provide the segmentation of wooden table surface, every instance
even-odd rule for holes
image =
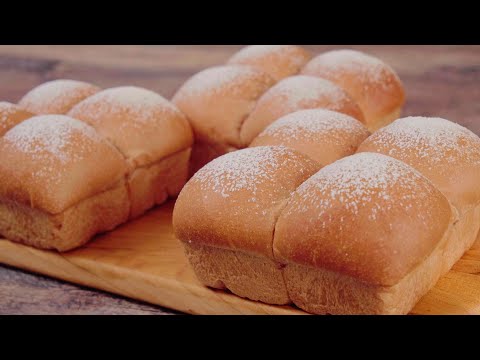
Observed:
[[[156,91],[169,98],[189,76],[207,67],[225,62],[240,46],[205,45],[201,46],[0,46],[0,101],[17,102],[24,93],[40,83],[57,78],[70,78],[94,83],[102,87],[126,85],[137,85]],[[317,53],[334,48],[356,48],[380,57],[395,68],[405,84],[408,100],[404,115],[439,116],[458,122],[480,135],[480,46],[307,46],[312,52]],[[68,284],[9,268],[0,266],[0,314],[175,314],[172,311]]]

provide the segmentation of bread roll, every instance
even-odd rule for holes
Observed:
[[[19,106],[28,111],[35,114],[67,114],[71,109],[74,106],[86,98],[100,91],[100,88],[94,85],[79,81],[71,80],[54,80],[40,85],[28,92],[19,102]]]
[[[173,224],[176,236],[184,243],[186,253],[199,279],[207,286],[220,289],[228,289],[239,296],[274,304],[288,304],[289,299],[278,264],[273,259],[272,244],[276,220],[291,194],[299,185],[318,170],[319,165],[307,157],[290,149],[283,147],[258,147],[242,150],[225,155],[213,161],[197,172],[182,191],[176,203],[173,215]]]
[[[285,146],[298,151],[308,156],[319,163],[322,167],[342,158],[354,154],[359,146],[370,134],[366,127],[357,120],[347,115],[327,110],[319,109],[313,109],[299,111],[288,115],[278,120],[272,124],[257,137],[253,142],[250,147],[262,146]]]
[[[0,234],[9,239],[40,248],[64,251],[80,246],[97,233],[108,231],[127,220],[129,209],[128,193],[125,181],[128,166],[120,153],[91,127],[77,120],[61,115],[35,116],[24,121],[6,133],[0,140],[0,230]]]
[[[306,311],[319,314],[407,314],[417,302],[457,260],[446,255],[462,246],[452,229],[458,215],[443,194],[427,179],[414,169],[402,162],[380,154],[362,153],[338,161],[324,168],[298,188],[282,212],[275,227],[274,249],[275,259],[285,265],[283,273],[289,295],[295,304]]]
[[[267,73],[276,81],[280,81],[284,78],[298,74],[311,58],[311,55],[304,49],[300,47],[292,45],[252,45],[244,48],[232,56],[228,63],[232,65],[244,65],[252,67]]]
[[[331,81],[344,89],[359,105],[365,116],[365,124],[372,131],[387,125],[400,117],[401,111],[405,101],[405,95],[402,83],[393,69],[388,65],[376,58],[357,51],[349,50],[336,50],[319,55],[306,65],[302,71],[303,75],[317,76]]]
[[[469,249],[475,241],[480,228],[480,138],[469,130],[457,124],[440,118],[410,117],[398,120],[375,133],[360,146],[359,152],[375,152],[385,154],[398,159],[414,167],[430,180],[436,187],[442,191],[459,212],[460,218],[455,228],[461,234],[460,239],[465,243],[465,249]]]
[[[244,121],[254,108],[259,97],[274,84],[274,80],[266,73],[244,66],[221,66],[205,70],[197,74],[187,81],[177,92],[172,101],[188,118],[192,126],[195,136],[195,145],[192,152],[191,169],[192,174],[202,167],[208,162],[221,155],[244,147],[240,139],[240,130]]]
[[[251,114],[246,118],[241,129],[241,140],[243,145],[247,146],[269,125],[280,118],[288,114],[304,109],[310,109],[321,108],[335,111],[349,115],[363,122],[363,115],[357,104],[341,88],[326,80],[308,76],[294,76],[281,81],[264,94],[259,100]]]
[[[0,102],[0,137],[4,135],[10,129],[21,122],[33,116],[35,116],[29,112],[22,109],[16,105],[6,102]]]
[[[457,124],[441,118],[409,117],[398,120],[375,133],[360,146],[358,152],[378,152],[396,158],[412,166],[433,182],[462,213],[480,203],[480,138],[469,130]]]
[[[136,87],[119,87],[102,91],[86,99],[78,104],[69,112],[70,116],[83,121],[91,125],[102,135],[111,141],[120,151],[128,162],[130,169],[128,183],[131,203],[130,218],[136,218],[156,204],[162,204],[170,196],[177,196],[184,184],[188,175],[188,164],[193,138],[192,131],[184,115],[172,104],[159,95],[151,91]]]

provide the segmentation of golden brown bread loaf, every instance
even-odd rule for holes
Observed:
[[[253,141],[250,147],[263,146],[285,146],[298,151],[308,156],[319,163],[322,167],[342,158],[354,154],[359,146],[370,134],[368,130],[357,120],[349,116],[339,113],[327,110],[319,109],[312,109],[310,110],[304,110],[293,113],[281,118],[268,127]]]
[[[111,230],[128,219],[129,204],[127,188],[125,182],[127,165],[120,153],[91,127],[77,120],[61,115],[49,115],[33,117],[21,123],[6,133],[0,140],[0,230],[0,234],[8,238],[29,245],[49,249],[65,251],[84,244],[96,233]]]
[[[130,218],[136,218],[155,205],[163,204],[169,196],[177,196],[184,184],[188,175],[188,166],[193,137],[190,126],[184,115],[172,104],[159,95],[151,91],[136,87],[119,87],[102,91],[86,99],[78,104],[69,112],[70,116],[90,124],[102,135],[111,141],[124,156],[128,163],[130,168],[128,184],[131,205]]]
[[[212,162],[197,173],[182,191],[174,211],[174,227],[176,235],[185,245],[186,253],[199,279],[209,287],[226,288],[240,296],[275,304],[293,303],[309,312],[321,314],[404,314],[409,312],[415,304],[462,255],[467,246],[456,226],[460,215],[444,195],[425,177],[405,163],[382,154],[362,153],[345,158],[325,167],[313,176],[309,177],[315,168],[309,169],[310,175],[299,173],[292,163],[283,163],[274,167],[271,155],[265,158],[263,152],[284,151],[285,147],[254,147],[251,154],[244,150],[226,155]],[[258,170],[263,166],[268,169],[277,168],[275,172]],[[296,181],[279,181],[287,176]]]
[[[309,53],[300,47],[291,45],[255,45],[244,48],[230,58],[227,66],[219,66],[202,71],[188,80],[178,91],[172,100],[187,116],[194,130],[195,144],[192,150],[191,175],[211,160],[226,153],[247,147],[266,127],[283,116],[302,109],[324,108],[347,114],[366,124],[368,128],[375,129],[388,123],[399,117],[400,111],[405,99],[402,85],[394,71],[378,59],[357,52],[347,51],[334,54],[333,58],[338,59],[339,67],[330,70],[328,61],[323,61],[321,56],[310,61]],[[330,59],[333,55],[327,52],[326,59]]]
[[[66,114],[74,106],[86,98],[101,90],[100,88],[91,84],[79,81],[67,79],[60,79],[47,82],[36,87],[27,93],[19,102],[20,107],[32,113],[41,115],[50,114]]]
[[[189,160],[193,138],[191,127],[183,114],[173,105],[156,93],[136,87],[121,87],[102,91],[88,84],[67,80],[61,80],[47,83],[33,90],[22,99],[21,104],[38,112],[68,111],[70,117],[57,115],[35,116],[18,106],[5,103],[0,103],[1,135],[5,132],[0,153],[3,162],[0,168],[0,234],[12,240],[41,248],[66,251],[82,245],[97,233],[110,230],[128,220],[139,216],[156,204],[162,204],[167,198],[177,196],[187,179]]]
[[[312,56],[304,49],[298,46],[290,45],[252,45],[244,48],[232,56],[228,62],[231,65],[244,65],[252,67],[267,73],[277,82],[287,77],[298,74],[302,68],[306,65]]]
[[[367,127],[372,131],[376,130],[399,118],[405,101],[405,95],[403,86],[398,76],[392,68],[377,58],[355,50],[336,50],[319,55],[308,63],[302,70],[302,74],[320,77],[331,81],[344,89],[358,104],[364,113]]]
[[[184,188],[178,198],[173,215],[173,223],[176,235],[184,244],[187,255],[199,279],[208,286],[220,289],[228,289],[240,296],[275,304],[287,304],[289,300],[278,264],[274,261],[272,248],[275,223],[292,192],[304,181],[318,170],[319,165],[304,155],[283,147],[257,147],[227,154],[213,161],[197,172]]]
[[[21,108],[16,105],[6,102],[0,102],[0,137],[4,135],[10,129],[21,122],[33,116],[33,114]]]

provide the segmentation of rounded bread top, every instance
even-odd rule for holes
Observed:
[[[273,145],[282,145],[298,151],[308,156],[319,163],[322,167],[342,158],[354,154],[359,146],[370,134],[364,125],[357,120],[347,115],[332,111],[321,109],[309,109],[292,113],[278,120],[265,129],[252,143],[250,147]]]
[[[32,207],[41,209],[51,214],[57,214],[85,199],[109,189],[125,177],[127,166],[121,154],[89,125],[75,119],[62,115],[43,115],[33,117],[24,121],[7,132],[0,140],[0,197],[7,200],[19,202]]]
[[[350,50],[335,50],[320,55],[316,57],[307,64],[302,71],[302,74],[321,77],[333,82],[344,89],[358,104],[362,110],[365,116],[367,126],[375,128],[377,122],[381,122],[384,117],[388,116],[402,107],[405,102],[405,92],[402,84],[396,72],[388,65],[381,60],[377,58],[358,51]]]
[[[429,256],[442,239],[454,219],[450,204],[443,194],[426,178],[413,168],[402,162],[384,155],[371,153],[361,153],[340,160],[324,168],[299,187],[280,216],[275,231],[274,249],[277,259],[284,262],[290,262],[331,271],[355,278],[368,284],[392,287]]]
[[[408,164],[418,170],[431,181],[439,189],[444,193],[451,203],[461,210],[478,205],[480,201],[480,138],[469,130],[453,122],[439,118],[415,117],[408,117],[396,121],[390,125],[376,132],[359,147],[359,152],[378,152],[396,158]]]
[[[132,164],[136,167],[149,165],[173,154],[191,147],[193,143],[193,136],[191,128],[184,115],[170,102],[155,92],[142,88],[129,86],[106,89],[100,92],[76,105],[69,113],[70,116],[90,124],[101,134],[113,142],[128,160]]]
[[[253,67],[269,74],[275,81],[279,81],[284,78],[298,74],[302,68],[311,58],[309,52],[299,46],[291,45],[251,45],[242,49],[231,57],[228,63],[232,65],[244,65]]]
[[[176,236],[184,242],[255,253],[272,257],[273,231],[278,214],[294,190],[319,169],[318,164],[304,155],[284,147],[257,147],[237,151],[217,158],[198,171],[182,190],[174,209],[173,222]]]
[[[86,82],[64,79],[48,81],[36,87],[27,93],[19,102],[19,106],[32,113],[40,115],[51,114],[66,114],[74,106],[86,98],[93,95],[102,89]]]

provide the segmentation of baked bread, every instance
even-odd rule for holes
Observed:
[[[308,63],[302,70],[302,75],[317,76],[328,80],[343,88],[359,105],[365,116],[365,123],[369,129],[373,131],[387,125],[400,117],[401,110],[405,102],[405,94],[402,83],[393,69],[382,61],[374,57],[358,51],[348,50],[336,50],[319,55]]]
[[[299,111],[288,115],[278,120],[264,130],[252,143],[249,147],[264,146],[285,146],[301,152],[316,161],[323,167],[344,157],[354,154],[359,146],[370,134],[366,127],[359,121],[349,116],[340,113],[322,109],[312,109]]]
[[[125,181],[127,170],[127,164],[120,153],[91,127],[84,123],[66,116],[58,115],[35,116],[24,121],[7,132],[0,140],[0,230],[0,234],[9,239],[39,248],[66,251],[85,244],[94,234],[110,230],[127,220],[129,212],[128,190]]]
[[[228,62],[231,65],[243,65],[252,67],[267,73],[277,82],[289,76],[297,75],[304,66],[311,60],[311,56],[308,51],[298,46],[290,45],[252,45],[244,48],[232,56]]]
[[[415,168],[431,181],[449,200],[458,211],[460,218],[455,228],[460,233],[459,237],[464,244],[463,252],[472,247],[480,228],[480,138],[469,130],[457,124],[441,118],[409,117],[397,121],[375,133],[360,146],[358,152],[375,152],[384,154],[400,160]]]
[[[191,175],[216,157],[244,147],[240,139],[240,131],[243,123],[255,106],[259,97],[275,83],[269,75],[261,71],[244,66],[221,66],[205,70],[197,74],[187,81],[177,92],[172,101],[188,118],[195,134],[195,143],[192,153]]]
[[[283,275],[290,298],[299,307],[309,312],[319,314],[407,314],[424,294],[432,288],[441,276],[451,268],[457,260],[448,255],[461,246],[452,229],[457,217],[456,212],[442,193],[427,179],[418,172],[404,163],[381,154],[361,153],[341,160],[324,168],[298,188],[281,214],[275,228],[274,249],[275,259],[285,265]]]
[[[288,114],[299,110],[321,108],[335,111],[349,115],[362,122],[364,118],[361,110],[351,97],[339,87],[326,80],[309,76],[294,76],[283,80],[267,91],[258,101],[253,111],[245,120],[241,129],[241,140],[243,146],[247,146],[269,125],[280,118]]]
[[[281,269],[273,259],[272,245],[276,220],[291,194],[299,185],[318,170],[318,164],[304,155],[283,147],[256,147],[227,154],[213,161],[197,172],[184,188],[178,198],[173,215],[173,224],[176,236],[184,243],[186,253],[198,278],[206,285],[218,289],[227,289],[240,296],[273,304],[286,304],[290,302],[282,276]]]
[[[214,67],[203,71],[190,78],[178,91],[172,100],[182,112],[186,114],[194,130],[195,144],[192,151],[190,175],[213,159],[226,153],[248,147],[251,143],[267,126],[287,114],[304,109],[322,108],[339,112],[352,116],[366,125],[369,129],[375,129],[399,117],[400,110],[405,100],[402,84],[393,70],[379,60],[361,53],[349,51],[327,53],[309,61],[310,56],[306,50],[300,47],[291,45],[255,45],[244,48],[230,58],[227,66]],[[329,59],[338,59],[338,67],[333,67]]]
[[[112,142],[125,158],[129,166],[129,173],[127,183],[131,202],[130,219],[136,218],[155,205],[163,204],[169,196],[173,197],[177,195],[187,180],[189,159],[193,140],[192,131],[184,115],[172,104],[159,95],[151,91],[136,87],[119,87],[101,91],[79,103],[69,112],[69,116],[76,118],[89,124],[95,128],[97,132]]]
[[[91,84],[74,80],[61,79],[47,82],[40,85],[28,92],[19,102],[19,106],[28,111],[35,114],[66,114],[77,104],[86,98],[100,91],[100,88]]]
[[[4,135],[10,129],[21,122],[33,116],[33,114],[21,108],[16,105],[6,102],[0,102],[0,137]]]

